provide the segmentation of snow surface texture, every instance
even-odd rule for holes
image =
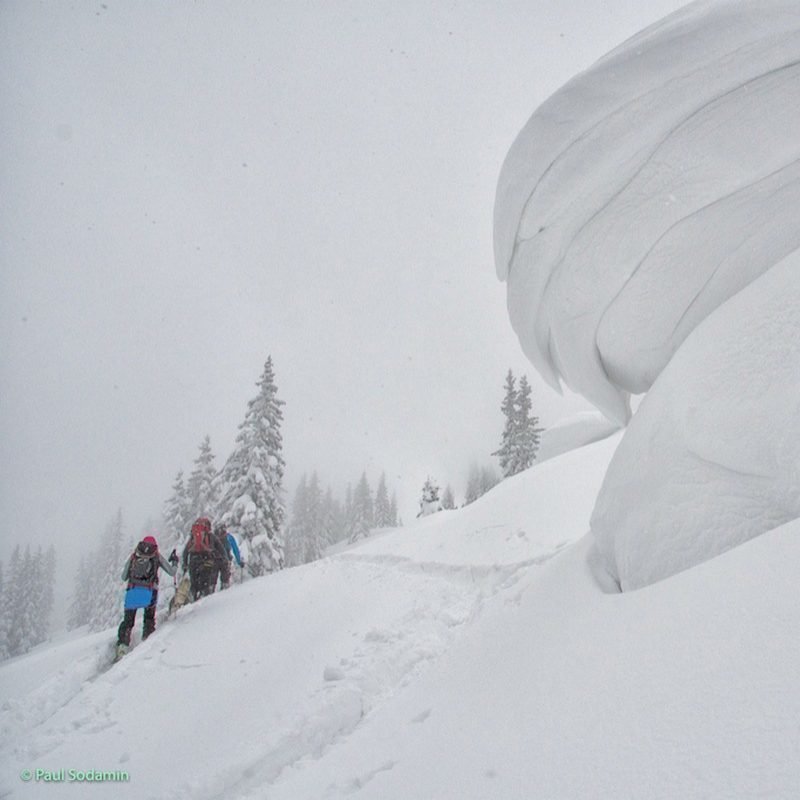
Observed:
[[[18,776],[22,770],[71,768],[128,771],[131,782],[91,786],[92,797],[184,798],[191,799],[267,797],[317,798],[346,796],[394,763],[391,747],[373,764],[353,763],[353,773],[340,778],[336,752],[376,710],[403,693],[445,655],[499,597],[501,610],[527,580],[572,541],[584,535],[600,481],[620,438],[616,436],[553,459],[505,482],[465,509],[436,514],[406,528],[385,533],[331,557],[241,585],[183,608],[173,622],[161,622],[155,634],[108,670],[115,630],[45,647],[0,666],[0,680],[6,699],[0,707],[0,797],[88,797],[87,785],[67,782],[55,788],[40,782],[23,783]],[[427,708],[402,710],[403,724],[417,730],[427,721]],[[325,763],[316,788],[294,786],[316,762]],[[337,786],[331,790],[324,772],[335,768]],[[408,795],[399,786],[393,797],[435,796],[429,792]]]
[[[639,587],[718,554],[799,515],[797,469],[800,447],[797,420],[800,373],[797,369],[798,272],[800,172],[800,3],[775,0],[756,2],[697,2],[638,34],[563,87],[537,110],[512,147],[500,175],[495,213],[495,247],[498,275],[508,282],[508,309],[524,350],[545,378],[557,387],[561,379],[621,424],[629,418],[629,394],[651,390],[615,459],[591,524],[608,570],[623,589]]]
[[[310,800],[358,797],[362,800],[588,798],[675,800],[791,800],[800,793],[800,758],[797,741],[800,606],[796,603],[800,524],[792,523],[702,566],[638,593],[605,594],[587,567],[589,536],[563,547],[587,530],[589,509],[621,436],[617,435],[534,467],[497,487],[466,508],[438,514],[315,563],[260,578],[189,606],[112,668],[102,671],[114,631],[48,645],[0,666],[0,796],[11,798],[136,798],[140,800]],[[21,769],[62,768],[128,771],[128,783],[50,785],[20,780]]]

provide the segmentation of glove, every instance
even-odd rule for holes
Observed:
[[[173,549],[168,559],[169,563],[173,564],[177,564],[179,562],[179,558],[177,554],[176,549]]]

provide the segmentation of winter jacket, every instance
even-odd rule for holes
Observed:
[[[158,566],[171,576],[175,575],[177,569],[177,565],[171,565],[158,550]],[[128,581],[130,572],[132,558],[136,551],[135,551],[127,559],[124,566],[121,577],[123,581]],[[158,569],[157,567],[153,583],[157,586],[159,577]]]
[[[231,557],[231,552],[236,562],[237,566],[242,567],[242,562],[240,552],[235,537],[231,534],[227,532],[226,539],[226,549],[229,560]]]

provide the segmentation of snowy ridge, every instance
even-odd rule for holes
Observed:
[[[633,38],[568,83],[536,111],[511,148],[500,176],[495,213],[497,273],[508,281],[508,310],[525,352],[550,383],[566,382],[619,424],[629,419],[629,394],[648,392],[623,440],[601,491],[591,525],[599,551],[598,569],[624,590],[640,588],[694,565],[800,516],[796,463],[800,463],[798,317],[800,231],[795,214],[800,191],[800,5],[785,1],[710,0],[691,4]]]

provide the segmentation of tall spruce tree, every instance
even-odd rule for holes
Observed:
[[[172,494],[164,504],[162,513],[164,541],[160,548],[166,553],[174,547],[180,547],[187,536],[190,524],[193,520],[191,502],[184,480],[184,471],[179,470],[172,486]]]
[[[504,396],[501,406],[501,410],[505,418],[500,447],[491,454],[497,456],[504,476],[513,475],[515,445],[517,428],[517,416],[516,412],[517,396],[516,380],[511,369],[508,370],[504,386]]]
[[[350,532],[349,536],[351,543],[367,536],[374,525],[374,503],[365,471],[361,477],[352,495],[352,503],[350,523]]]
[[[106,527],[101,541],[99,550],[93,559],[98,568],[93,574],[91,590],[91,606],[88,611],[89,630],[93,632],[104,630],[118,622],[120,618],[122,589],[121,576],[125,555],[123,551],[123,521],[121,508]]]
[[[6,600],[5,574],[2,561],[0,561],[0,661],[9,657],[8,648],[8,631],[5,622],[4,611]]]
[[[509,477],[529,468],[535,460],[542,430],[538,426],[538,417],[532,416],[531,388],[526,376],[520,377],[519,388],[516,388],[514,375],[509,369],[504,387],[505,393],[501,408],[505,418],[500,448],[492,454],[499,458],[503,477]]]
[[[440,498],[440,489],[435,480],[428,475],[422,489],[422,496],[420,502],[420,510],[417,517],[426,516],[439,511],[442,509]]]
[[[449,483],[446,487],[442,496],[442,508],[446,510],[451,510],[455,509],[455,500],[453,490]]]
[[[376,491],[374,505],[374,524],[376,528],[391,527],[393,523],[392,518],[391,504],[386,484],[386,480],[385,473],[382,473]]]
[[[512,460],[513,470],[512,475],[527,469],[533,465],[539,448],[541,430],[538,426],[539,418],[532,415],[531,388],[525,375],[520,378],[515,407],[516,429]]]
[[[305,533],[305,519],[306,497],[308,489],[308,476],[304,473],[297,485],[291,506],[288,522],[285,528],[284,539],[284,557],[285,565],[289,567],[297,566],[303,564],[303,555],[304,545],[303,540]]]
[[[323,501],[323,523],[327,540],[331,545],[344,539],[347,534],[343,508],[340,502],[334,498],[332,490],[328,485]]]
[[[475,461],[470,466],[465,494],[464,506],[470,504],[487,492],[500,482],[500,478],[496,470],[493,466],[479,465]]]
[[[23,564],[23,558],[19,545],[15,545],[10,558],[6,580],[6,587],[2,597],[3,602],[0,611],[0,629],[4,634],[5,645],[4,649],[7,657],[12,657],[20,653],[20,645],[23,638],[23,632],[20,625],[21,609],[24,587]]]
[[[92,603],[89,589],[92,584],[91,561],[86,555],[82,554],[75,574],[73,591],[68,612],[67,623],[67,631],[72,630],[88,623],[91,613]]]
[[[248,550],[247,569],[252,576],[262,575],[284,568],[283,528],[285,513],[282,484],[285,467],[282,451],[281,425],[283,418],[281,408],[284,404],[277,396],[271,356],[265,364],[261,379],[257,382],[258,394],[249,403],[244,421],[240,424],[235,446],[221,472],[221,497],[218,508],[231,533],[246,541]]]
[[[199,453],[194,462],[194,467],[188,479],[186,487],[189,505],[189,524],[200,516],[213,518],[218,498],[218,485],[215,481],[218,472],[215,463],[215,457],[212,451],[210,438],[207,434],[199,446]]]

